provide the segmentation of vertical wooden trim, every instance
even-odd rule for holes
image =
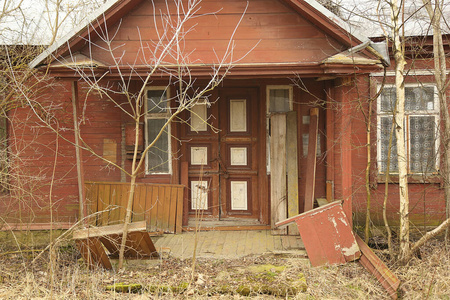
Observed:
[[[286,114],[274,114],[270,117],[271,121],[271,150],[270,154],[271,186],[271,222],[272,232],[275,234],[286,234],[286,229],[274,229],[277,222],[285,219],[287,215],[286,194]]]
[[[314,201],[315,184],[316,164],[317,141],[318,135],[318,118],[319,112],[318,108],[312,108],[310,111],[309,137],[307,163],[306,176],[305,197],[304,212],[308,211],[313,209]]]
[[[299,174],[298,165],[298,151],[297,118],[297,111],[292,111],[287,113],[286,134],[287,167],[288,193],[288,217],[292,217],[299,214],[299,203],[298,199],[299,193],[298,178]],[[298,234],[298,230],[297,225],[293,224],[288,227],[289,234]]]
[[[334,192],[335,170],[336,170],[335,165],[334,148],[335,150],[335,112],[333,103],[334,99],[334,95],[332,94],[334,90],[331,85],[331,83],[327,83],[326,90],[327,99],[326,100],[326,198],[329,203],[333,202],[335,197]]]
[[[132,222],[144,221],[145,201],[143,204],[141,194],[143,186],[141,185],[136,185],[136,188],[134,196],[133,205],[132,212],[133,210],[132,218]]]
[[[121,187],[117,185],[111,183],[110,185],[109,183],[110,189],[110,202],[108,202],[116,208],[110,212],[109,217],[108,225],[109,224],[113,224],[120,219],[120,212],[122,209],[124,202],[121,198],[119,194]]]
[[[352,130],[351,117],[352,119],[351,112],[352,114],[351,105],[351,96],[349,92],[349,87],[345,87],[341,88],[340,93],[341,93],[340,97],[342,100],[342,112],[341,125],[340,125],[342,137],[341,140],[341,159],[342,181],[342,196],[344,201],[343,206],[344,211],[350,223],[350,227],[352,225],[352,157],[351,134]]]
[[[177,190],[176,209],[175,231],[175,233],[181,233],[182,231],[184,212],[184,205],[183,207],[184,199],[185,187],[179,187],[175,190]]]
[[[158,230],[157,226],[158,224],[157,220],[158,216],[158,198],[160,186],[154,186],[152,187],[147,187],[147,192],[148,196],[151,200],[150,207],[149,206],[150,212],[150,217],[151,231],[156,231]]]
[[[72,99],[73,117],[74,129],[75,151],[76,156],[77,176],[78,191],[79,203],[79,216],[81,220],[87,216],[86,194],[84,184],[84,173],[82,161],[82,154],[80,150],[79,135],[80,133],[78,123],[78,115],[77,111],[78,103],[78,88],[77,81],[72,81]],[[87,219],[82,223],[87,225]]]
[[[270,196],[269,187],[269,177],[267,173],[267,138],[268,136],[267,131],[268,129],[267,124],[268,120],[266,117],[267,106],[266,95],[266,88],[259,87],[260,95],[256,103],[260,104],[259,116],[258,120],[260,120],[259,124],[260,128],[259,133],[259,142],[254,147],[259,147],[258,185],[256,186],[259,190],[260,219],[262,224],[270,224],[270,215],[269,194]]]
[[[165,189],[164,198],[162,203],[163,207],[163,218],[162,229],[167,232],[167,231],[172,232],[172,228],[170,228],[170,218],[171,210],[170,212],[172,198],[171,197],[172,192],[171,194],[172,187],[168,186],[167,186],[163,189]]]
[[[182,163],[181,161],[181,169],[180,182],[183,186],[184,184],[183,202],[183,206],[179,208],[177,206],[177,210],[182,208],[182,225],[187,227],[188,223],[188,212],[189,208],[188,204],[189,192],[188,187],[189,183],[188,172],[189,163],[187,161],[183,161]]]
[[[169,215],[169,219],[168,226],[170,231],[174,233],[175,233],[176,229],[177,208],[178,192],[176,187],[170,187],[170,200]]]
[[[164,210],[165,190],[165,186],[159,186],[158,189],[157,200],[156,205],[158,213],[157,212],[156,219],[156,228],[159,232],[160,231],[164,228],[163,223],[164,225],[164,217],[165,219]]]

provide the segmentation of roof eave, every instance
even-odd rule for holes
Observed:
[[[321,4],[314,0],[286,0],[284,1],[297,11],[302,11],[311,22],[318,21],[318,26],[323,30],[338,40],[350,46],[355,46],[369,40],[368,35],[362,33],[358,30],[351,27],[339,17],[321,5]]]
[[[43,64],[47,64],[54,60],[57,57],[70,52],[76,44],[86,41],[86,37],[91,33],[95,32],[95,29],[105,24],[111,16],[118,12],[121,12],[120,17],[124,15],[128,10],[124,12],[123,8],[134,8],[132,7],[143,0],[108,0],[106,3],[96,10],[87,18],[63,37],[48,47],[29,64],[29,68],[36,68]],[[45,62],[46,58],[50,61]],[[89,28],[91,26],[91,31]]]

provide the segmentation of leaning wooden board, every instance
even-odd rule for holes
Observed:
[[[113,225],[83,229],[74,231],[73,237],[82,256],[91,269],[98,266],[111,270],[112,266],[108,256],[117,256],[122,239],[123,224],[118,225]],[[159,255],[155,247],[147,230],[147,225],[145,221],[130,223],[128,231],[126,245],[126,250],[124,254],[125,258],[157,258]],[[106,254],[105,248],[109,252]]]

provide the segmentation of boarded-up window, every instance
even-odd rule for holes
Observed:
[[[170,149],[170,124],[165,126],[170,115],[169,100],[167,93],[167,89],[164,87],[159,87],[148,89],[146,95],[146,144],[148,145],[153,144],[147,154],[147,174],[160,173],[170,173],[171,160]]]
[[[414,174],[428,174],[438,172],[438,159],[439,140],[437,132],[439,119],[439,112],[436,94],[434,86],[405,86],[405,122],[404,126],[406,135],[408,172]],[[384,87],[378,101],[378,168],[380,173],[385,173],[387,169],[389,146],[391,150],[389,166],[390,173],[398,173],[398,164],[395,132],[392,131],[393,121],[393,113],[396,103],[396,91],[394,86]],[[392,133],[392,140],[390,144],[391,131]]]

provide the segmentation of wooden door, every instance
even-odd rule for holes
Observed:
[[[186,139],[182,147],[181,155],[189,161],[189,193],[188,210],[190,217],[199,216],[203,219],[221,220],[235,218],[258,219],[260,215],[260,205],[258,195],[258,129],[257,124],[258,120],[257,97],[259,91],[255,88],[223,88],[218,91],[218,100],[209,107],[199,105],[186,115],[187,122],[182,134],[182,139]],[[206,125],[201,119],[207,119],[210,125]]]
[[[220,128],[219,137],[220,141],[219,150],[219,162],[221,169],[219,180],[220,182],[220,196],[221,218],[237,217],[240,218],[258,218],[259,214],[258,189],[258,166],[257,162],[259,146],[257,120],[258,122],[257,89],[247,88],[236,88],[232,89],[224,89],[220,91],[220,98],[219,102],[220,106]]]

